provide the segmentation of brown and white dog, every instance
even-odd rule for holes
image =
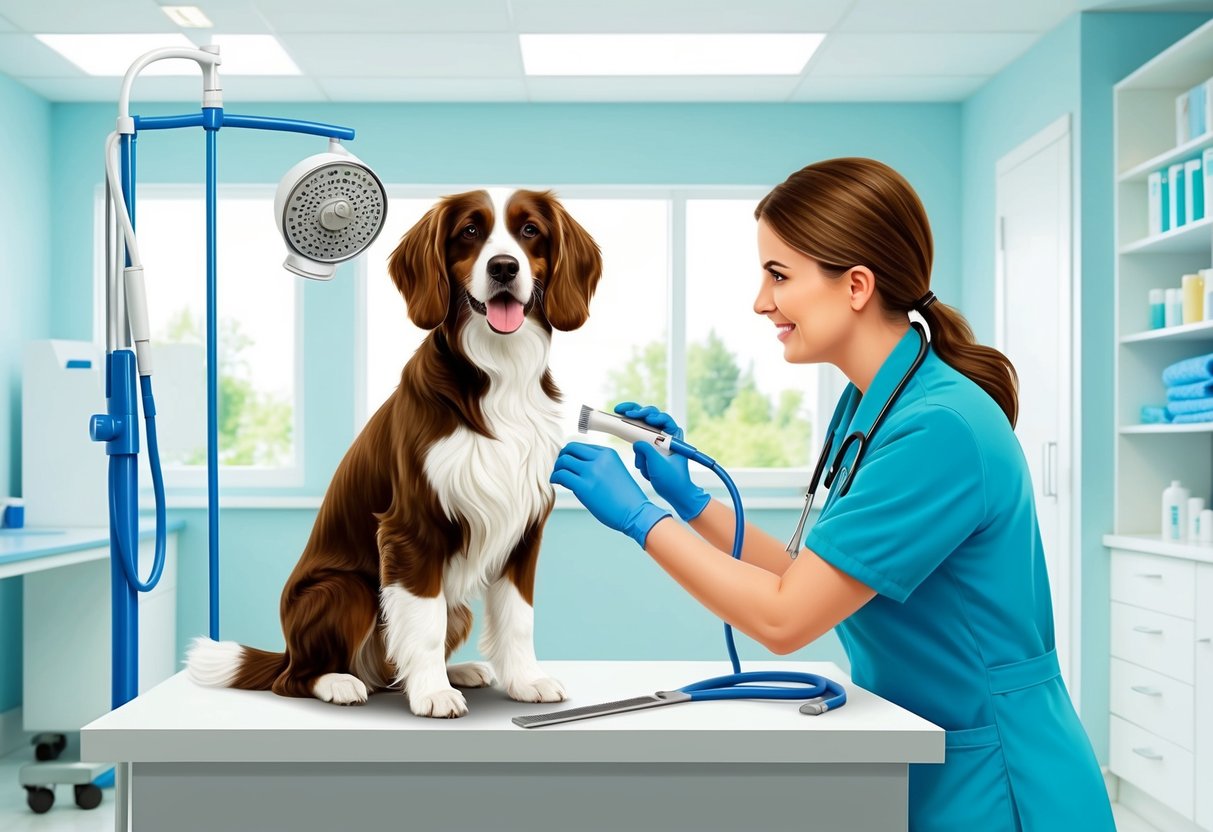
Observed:
[[[533,647],[533,587],[542,531],[555,499],[549,477],[562,442],[558,390],[547,368],[552,329],[570,331],[583,325],[603,266],[598,246],[549,191],[490,192],[479,190],[443,198],[399,241],[388,266],[414,324],[432,331],[403,368],[399,386],[357,437],[333,475],[303,554],[284,587],[279,607],[287,650],[281,653],[199,638],[186,659],[191,677],[200,684],[259,690],[344,704],[362,703],[376,690],[403,687],[414,715],[455,718],[467,712],[465,697],[455,688],[484,686],[496,679],[512,699],[530,702],[560,702],[566,695],[563,685],[540,670]],[[472,629],[471,599],[484,596],[486,619],[478,648],[489,663],[445,664]]]

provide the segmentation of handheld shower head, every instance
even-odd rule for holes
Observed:
[[[294,273],[311,279],[328,280],[334,275],[336,265],[356,257],[372,244],[382,229],[386,217],[387,197],[383,184],[372,170],[349,152],[336,139],[331,139],[328,152],[313,155],[294,165],[281,180],[275,196],[275,216],[289,252],[283,267]]]
[[[582,405],[578,422],[578,429],[581,434],[592,430],[607,433],[618,437],[629,443],[641,441],[652,445],[664,455],[669,456],[672,452],[670,443],[673,437],[641,421],[627,418],[591,408],[587,405]]]

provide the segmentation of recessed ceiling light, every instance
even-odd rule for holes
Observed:
[[[35,34],[36,38],[90,75],[99,76],[123,76],[129,67],[138,57],[151,50],[163,47],[197,48],[195,44],[180,33],[142,33],[138,34]],[[166,60],[152,63],[141,73],[147,75],[190,75],[199,73],[196,63],[179,60]]]
[[[181,33],[162,34],[103,34],[35,35],[39,40],[62,55],[88,74],[98,76],[122,76],[139,56],[154,49],[165,47],[197,49],[197,45]],[[300,70],[275,38],[269,35],[213,35],[210,41],[219,46],[222,59],[219,75],[300,75]],[[196,75],[200,71],[194,62],[186,60],[165,60],[151,63],[141,74],[148,75]]]
[[[221,55],[220,76],[227,75],[301,75],[301,71],[276,38],[271,35],[255,34],[213,35],[210,42],[219,46]]]
[[[519,34],[525,73],[532,76],[743,75],[798,75],[823,39],[825,34],[809,33],[723,34]]]
[[[161,6],[162,11],[177,25],[188,28],[210,28],[214,25],[198,6]]]

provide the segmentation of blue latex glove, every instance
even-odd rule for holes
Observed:
[[[653,486],[657,493],[673,507],[681,519],[688,522],[699,516],[709,503],[711,498],[705,490],[693,483],[690,477],[687,459],[677,453],[667,457],[648,444],[638,442],[633,446],[636,452],[635,466]],[[642,406],[632,402],[623,402],[615,406],[615,412],[627,418],[640,420],[679,439],[684,439],[684,431],[669,415],[652,406]]]
[[[659,520],[671,514],[649,501],[634,480],[615,451],[607,447],[571,441],[562,449],[556,460],[550,482],[567,487],[598,521],[612,529],[626,533],[643,548],[649,531]]]

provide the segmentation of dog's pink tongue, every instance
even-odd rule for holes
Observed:
[[[503,296],[490,300],[487,305],[487,319],[494,329],[502,333],[512,333],[521,326],[523,319],[523,305],[511,297]]]

